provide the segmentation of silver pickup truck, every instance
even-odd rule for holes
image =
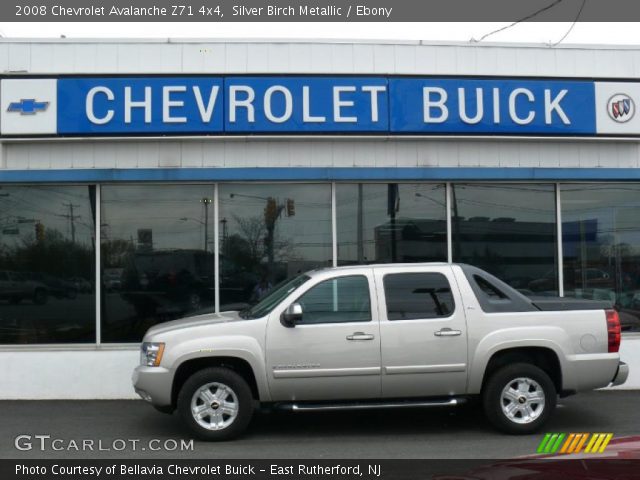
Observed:
[[[617,312],[606,303],[564,298],[528,298],[485,271],[466,264],[388,264],[321,269],[302,274],[276,287],[256,305],[244,311],[202,315],[157,325],[147,332],[142,345],[141,362],[132,375],[137,394],[166,414],[177,410],[194,436],[208,441],[234,438],[245,430],[257,405],[298,411],[400,407],[454,406],[473,398],[480,398],[488,418],[497,429],[514,434],[530,433],[540,428],[555,410],[557,397],[625,382],[629,367],[619,360],[620,326]]]

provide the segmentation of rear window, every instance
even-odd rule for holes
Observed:
[[[405,320],[439,318],[448,317],[453,313],[455,306],[451,288],[447,279],[442,273],[403,273],[399,274],[387,274],[383,278],[387,309],[387,319],[392,320]]]
[[[492,275],[471,265],[459,264],[464,273],[483,311],[487,313],[536,311],[538,310],[527,297]]]

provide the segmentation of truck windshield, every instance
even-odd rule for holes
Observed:
[[[241,318],[248,319],[260,318],[270,313],[285,297],[298,288],[304,283],[310,279],[310,277],[306,275],[302,275],[286,280],[278,285],[257,304],[245,310],[240,313]]]

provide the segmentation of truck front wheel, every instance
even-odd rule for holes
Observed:
[[[525,434],[534,432],[541,428],[551,415],[556,405],[557,395],[555,387],[548,374],[541,369],[525,362],[505,366],[494,372],[488,380],[483,390],[483,405],[487,418],[497,429],[510,434]]]
[[[197,438],[208,441],[226,440],[239,436],[247,427],[253,414],[254,402],[250,387],[242,377],[228,368],[213,367],[200,370],[187,379],[179,393],[177,401],[177,407],[180,414],[187,427]]]

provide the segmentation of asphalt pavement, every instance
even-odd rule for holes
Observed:
[[[176,415],[170,416],[157,412],[143,401],[0,401],[0,458],[26,459],[31,458],[140,458],[163,459],[177,458],[238,459],[244,458],[341,459],[457,458],[510,458],[534,453],[544,432],[614,432],[614,438],[640,434],[640,391],[597,391],[562,399],[552,419],[542,433],[526,436],[509,436],[495,432],[485,419],[480,408],[474,405],[453,408],[307,413],[258,413],[254,418],[248,432],[241,439],[220,443],[194,442],[189,449],[189,437]],[[180,441],[185,439],[186,449],[181,451]],[[41,440],[36,435],[51,436]]]

